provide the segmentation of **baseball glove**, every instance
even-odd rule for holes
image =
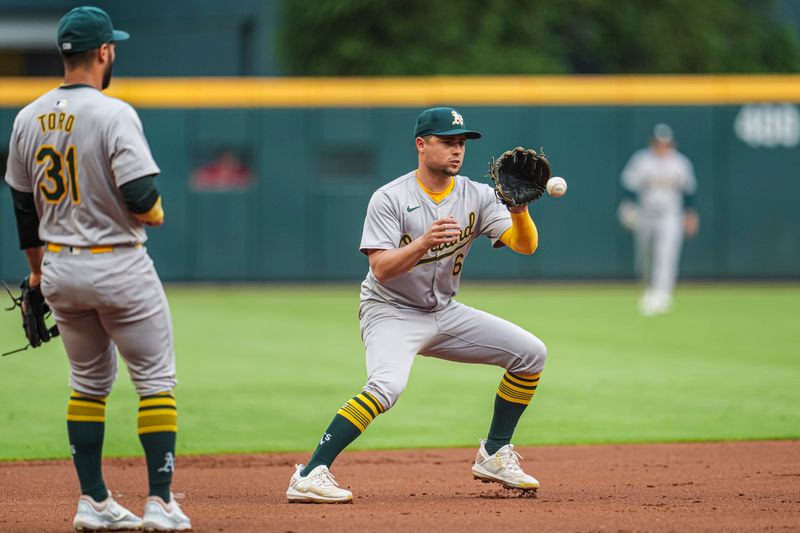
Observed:
[[[505,152],[490,162],[489,173],[495,185],[495,192],[500,201],[510,207],[520,206],[534,201],[541,197],[545,191],[547,182],[551,176],[550,164],[543,152],[539,153],[532,149],[519,147]]]
[[[45,320],[52,313],[45,301],[39,286],[31,287],[28,276],[20,283],[21,295],[16,298],[5,283],[2,283],[11,298],[13,305],[5,310],[12,310],[18,307],[21,309],[22,321],[22,326],[29,344],[20,350],[4,353],[6,355],[27,349],[29,347],[35,348],[59,334],[57,326],[47,327]]]

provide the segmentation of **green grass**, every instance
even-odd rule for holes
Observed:
[[[549,358],[539,390],[515,435],[516,444],[534,444],[790,438],[800,438],[800,329],[797,325],[800,285],[682,286],[672,315],[645,319],[636,313],[638,289],[632,286],[523,284],[499,286],[466,282],[459,300],[513,321],[537,334],[549,347]],[[366,377],[357,319],[358,287],[355,283],[346,286],[168,287],[176,333],[179,381],[180,453],[311,450],[337,408],[362,387]],[[493,367],[464,365],[418,357],[408,389],[394,409],[377,419],[352,448],[474,446],[487,430],[500,371]],[[43,347],[0,359],[0,459],[68,457],[64,415],[68,392],[68,363],[59,340]],[[108,402],[106,448],[107,455],[140,454],[135,428],[136,397],[122,365],[118,383]],[[8,349],[22,343],[16,312],[0,315],[0,348]]]

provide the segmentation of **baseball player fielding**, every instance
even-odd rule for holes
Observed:
[[[417,353],[460,363],[495,365],[504,369],[494,399],[494,413],[486,438],[480,440],[471,471],[474,478],[523,491],[536,491],[540,482],[521,468],[520,457],[510,442],[517,423],[535,394],[548,352],[543,342],[527,330],[500,318],[454,301],[468,253],[478,237],[485,236],[495,248],[506,246],[518,253],[532,255],[538,244],[538,234],[526,203],[507,205],[497,199],[493,188],[458,174],[465,159],[467,140],[481,138],[480,132],[466,129],[463,116],[453,108],[441,107],[424,110],[419,116],[413,133],[419,166],[379,188],[370,199],[359,249],[368,257],[370,268],[361,286],[360,325],[365,349],[368,380],[361,390],[343,404],[323,434],[308,464],[295,466],[286,495],[289,502],[344,503],[352,501],[352,493],[338,485],[329,468],[340,452],[363,433],[375,418],[390,410],[405,390]],[[528,155],[518,161],[534,164]]]

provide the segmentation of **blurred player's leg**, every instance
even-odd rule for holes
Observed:
[[[654,291],[652,286],[653,278],[653,257],[655,233],[655,223],[652,217],[641,216],[638,224],[636,228],[635,239],[636,250],[635,257],[635,269],[643,283],[645,290],[639,302],[639,308],[641,313],[647,315],[651,313]]]
[[[656,238],[653,244],[653,270],[652,274],[653,302],[652,308],[655,312],[660,313],[668,311],[671,305],[673,292],[677,279],[680,254],[683,239],[682,216],[670,216],[660,219],[656,234]]]

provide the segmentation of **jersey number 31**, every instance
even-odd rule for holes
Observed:
[[[53,145],[42,145],[36,153],[36,163],[48,165],[45,171],[45,179],[39,184],[39,188],[48,203],[60,203],[66,196],[69,188],[71,201],[76,204],[80,203],[80,193],[78,185],[78,171],[76,161],[76,151],[75,146],[69,146],[64,157]],[[66,160],[68,179],[64,177],[64,164]]]

